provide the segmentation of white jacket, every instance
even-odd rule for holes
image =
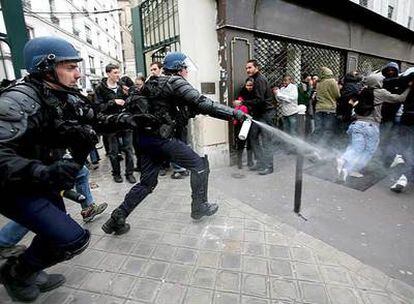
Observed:
[[[296,85],[291,83],[287,87],[283,87],[279,89],[277,94],[276,97],[277,101],[281,103],[281,111],[283,116],[289,116],[297,113],[298,111],[298,90]]]

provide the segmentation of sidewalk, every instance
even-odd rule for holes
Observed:
[[[106,235],[100,228],[111,212],[122,199],[130,184],[116,184],[112,182],[108,167],[104,165],[92,174],[92,181],[99,183],[99,188],[92,190],[97,202],[107,201],[110,205],[106,213],[91,223],[85,225],[93,235],[89,248],[81,255],[68,262],[56,266],[49,270],[64,273],[68,279],[65,286],[41,296],[35,303],[64,303],[135,304],[139,303],[194,304],[285,304],[289,303],[340,304],[391,304],[414,303],[414,288],[400,281],[393,279],[324,243],[250,207],[235,198],[227,197],[216,189],[210,188],[210,197],[220,202],[220,209],[215,216],[197,222],[190,219],[190,193],[189,180],[173,180],[168,177],[161,177],[157,189],[135,211],[129,218],[132,228],[128,234],[119,237]],[[68,202],[68,210],[74,218],[80,221],[79,207]],[[0,285],[0,303],[11,303],[4,289]],[[29,241],[30,235],[24,241]]]

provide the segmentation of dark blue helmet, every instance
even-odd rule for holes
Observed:
[[[187,68],[187,64],[186,62],[187,56],[184,54],[180,52],[170,52],[165,56],[163,64],[163,67],[165,70],[176,71],[182,70],[183,68]]]
[[[26,44],[23,50],[26,70],[31,74],[50,72],[54,70],[56,64],[65,61],[72,61],[77,62],[82,61],[82,59],[77,51],[72,44],[63,39],[52,36],[46,36],[44,37],[40,37],[29,40]]]

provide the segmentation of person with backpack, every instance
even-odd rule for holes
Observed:
[[[409,88],[400,95],[394,94],[382,88],[382,81],[384,77],[381,75],[376,74],[368,76],[365,80],[365,86],[357,96],[357,100],[351,99],[350,101],[356,115],[356,120],[350,124],[347,133],[352,139],[344,154],[337,158],[337,165],[338,177],[345,182],[348,176],[359,178],[363,177],[361,171],[368,163],[374,154],[378,146],[380,133],[379,128],[381,121],[381,108],[383,103],[398,103],[404,101],[409,93]]]
[[[148,96],[132,96],[128,103],[128,111],[133,115],[141,115],[141,119],[137,122],[139,140],[142,156],[142,169],[139,183],[133,186],[126,195],[123,202],[112,212],[111,216],[102,227],[104,232],[110,234],[114,233],[118,235],[126,233],[130,230],[130,225],[125,221],[129,215],[155,188],[158,182],[158,176],[163,162],[167,160],[172,161],[191,171],[190,180],[192,194],[191,217],[197,219],[215,214],[218,209],[218,204],[208,202],[208,188],[209,164],[206,156],[201,157],[182,141],[176,138],[176,129],[177,119],[181,119],[179,112],[188,111],[187,118],[193,117],[198,114],[207,114],[218,119],[227,120],[237,119],[242,121],[248,118],[247,114],[216,102],[203,95],[190,84],[186,79],[188,75],[188,69],[195,66],[187,55],[179,52],[171,52],[166,55],[163,66],[165,75],[151,77],[146,84],[149,91]],[[147,115],[147,122],[143,122],[143,115]]]

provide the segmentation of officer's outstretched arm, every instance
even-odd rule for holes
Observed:
[[[225,120],[229,120],[234,119],[243,120],[249,117],[241,111],[237,111],[232,108],[213,101],[213,100],[201,94],[194,88],[183,78],[178,76],[176,77],[171,77],[169,84],[171,89],[175,96],[177,96],[186,103],[189,107],[197,112],[197,114],[203,114],[211,116],[220,119]]]

